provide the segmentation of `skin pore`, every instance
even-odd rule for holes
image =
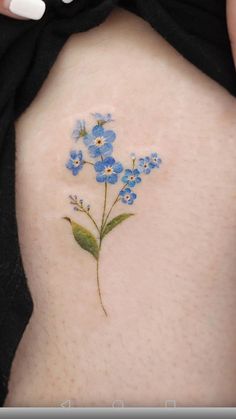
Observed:
[[[34,312],[20,344],[14,361],[6,406],[59,406],[68,399],[73,406],[111,406],[115,400],[123,400],[126,406],[164,406],[166,400],[175,400],[178,406],[235,406],[236,368],[236,310],[235,263],[236,105],[233,97],[182,57],[141,19],[118,8],[100,27],[71,37],[60,54],[42,89],[17,124],[17,215],[21,248],[25,270],[34,302]],[[69,194],[77,194],[92,205],[93,214],[99,219],[103,200],[102,185],[95,182],[92,167],[74,176],[64,167],[70,151],[75,146],[70,136],[76,119],[90,119],[93,112],[112,113],[115,121],[108,126],[118,134],[113,150],[117,160],[128,166],[132,151],[141,157],[157,150],[163,160],[162,168],[151,176],[146,176],[141,185],[136,185],[137,199],[131,209],[136,215],[120,224],[104,241],[100,265],[102,294],[109,316],[105,316],[99,304],[96,281],[96,267],[91,255],[83,251],[73,239],[70,224],[62,217],[70,217],[91,229],[90,220],[82,214],[75,213],[68,200]]]

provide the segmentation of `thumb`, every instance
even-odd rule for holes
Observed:
[[[228,30],[231,44],[232,50],[235,65],[236,67],[236,1],[234,0],[227,0],[227,18]]]
[[[39,20],[44,14],[46,7],[44,0],[0,0],[0,14],[1,14],[17,19],[28,19]]]

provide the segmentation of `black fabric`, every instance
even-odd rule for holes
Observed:
[[[0,21],[0,158],[0,405],[2,405],[6,396],[11,364],[17,347],[32,312],[33,304],[27,285],[19,249],[15,211],[15,146],[14,121],[26,108],[31,102],[45,79],[61,48],[71,34],[88,30],[103,22],[116,5],[126,8],[144,18],[183,55],[199,68],[222,85],[232,94],[236,96],[236,78],[227,31],[225,11],[225,0],[96,0],[75,0],[70,4],[64,4],[59,0],[48,0],[47,12],[41,21],[17,21],[1,16]]]

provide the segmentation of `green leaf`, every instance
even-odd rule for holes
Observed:
[[[131,216],[136,215],[132,213],[124,213],[119,215],[114,218],[109,222],[108,223],[103,231],[102,237],[104,237],[106,235],[118,225],[125,220]]]
[[[76,241],[80,246],[83,249],[87,251],[91,254],[93,255],[96,260],[98,259],[99,251],[99,249],[97,241],[93,234],[88,230],[79,224],[67,217],[63,218],[68,221],[71,225],[73,234]]]

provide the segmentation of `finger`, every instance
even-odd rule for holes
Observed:
[[[41,18],[45,12],[46,6],[44,1],[42,0],[0,0],[0,14],[3,14],[10,17],[18,19],[30,19],[37,20],[41,19]]]
[[[236,0],[227,0],[227,18],[228,30],[231,44],[234,61],[236,67]]]

